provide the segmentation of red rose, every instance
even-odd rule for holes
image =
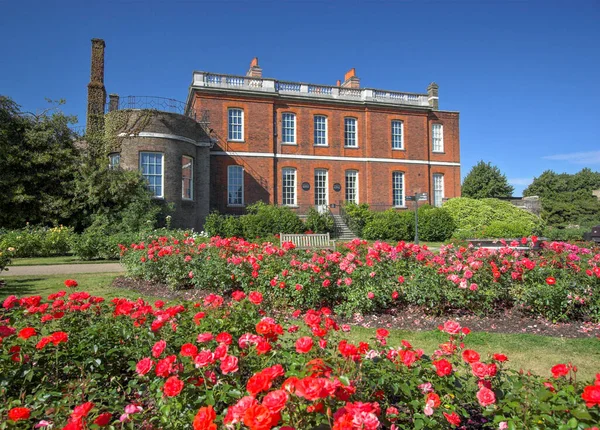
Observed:
[[[214,362],[214,354],[209,350],[202,350],[195,356],[194,361],[196,367],[204,367]]]
[[[460,425],[461,421],[460,418],[456,412],[452,412],[451,414],[444,412],[443,414],[446,419],[451,425],[456,426]]]
[[[78,286],[78,284],[76,280],[68,279],[64,281],[64,285],[69,288],[73,288]]]
[[[242,291],[237,290],[239,291],[234,291],[232,294],[232,299],[236,301],[240,301],[244,299],[246,296],[246,294]]]
[[[493,391],[485,387],[483,387],[478,391],[476,396],[481,406],[487,406],[495,403],[496,399],[495,395]]]
[[[199,334],[196,341],[199,343],[203,343],[211,341],[213,338],[213,337],[212,333],[208,332],[204,333]]]
[[[82,404],[75,407],[70,417],[72,421],[80,421],[89,414],[90,410],[93,408],[94,404],[91,402],[87,402]]]
[[[438,394],[431,392],[427,394],[426,399],[426,403],[432,402],[431,406],[435,408],[439,407],[441,404],[441,400]]]
[[[464,350],[462,354],[463,360],[470,364],[473,363],[477,362],[480,360],[480,356],[476,351],[467,349],[468,350]]]
[[[190,343],[185,343],[187,344],[182,345],[180,351],[180,355],[184,357],[192,357],[196,355],[198,351],[198,348],[194,345]]]
[[[140,375],[144,375],[148,373],[152,368],[154,364],[154,362],[148,357],[146,357],[139,361],[136,366],[136,372]]]
[[[233,373],[237,371],[238,369],[238,359],[237,357],[232,355],[227,355],[221,362],[220,367],[223,374]]]
[[[280,418],[280,414],[278,412],[272,413],[267,407],[257,404],[249,407],[244,414],[243,423],[252,430],[269,430],[277,424]]]
[[[25,328],[23,328],[23,329],[19,331],[18,337],[19,337],[26,340],[33,336],[34,336],[37,334],[35,328],[29,327]]]
[[[68,341],[68,334],[65,332],[61,331],[53,333],[50,337],[51,341],[54,345],[57,345]]]
[[[438,376],[442,377],[450,375],[452,372],[452,365],[448,360],[444,359],[440,359],[440,360],[433,361],[433,363],[432,363],[436,368],[436,372]]]
[[[217,430],[217,427],[214,421],[216,418],[216,413],[211,406],[200,408],[194,419],[193,424],[193,430]]]
[[[263,391],[268,391],[271,387],[272,382],[272,378],[264,372],[260,372],[250,377],[247,383],[247,390],[250,394],[254,396],[259,393]]]
[[[95,424],[102,427],[109,425],[112,417],[112,413],[106,412],[101,414],[94,420],[94,424]]]
[[[479,362],[473,362],[475,363],[471,363],[471,365],[472,373],[479,378],[484,378],[489,375],[488,374],[488,367],[486,364]]]
[[[166,346],[166,342],[163,340],[158,340],[160,341],[156,342],[152,348],[152,355],[154,358],[158,358],[162,353],[164,350]]]
[[[288,394],[283,390],[276,390],[268,393],[263,399],[262,404],[266,407],[273,412],[280,412],[285,406],[288,399]]]
[[[376,336],[379,338],[384,338],[388,336],[389,336],[389,331],[383,328],[380,328],[376,330]]]
[[[498,354],[493,354],[493,359],[499,362],[503,362],[508,361],[508,359],[506,355],[497,353]]]
[[[184,381],[179,380],[177,376],[170,376],[165,382],[163,387],[163,391],[167,397],[172,397],[177,396],[182,390],[184,386]]]
[[[222,344],[230,345],[231,344],[233,339],[232,335],[226,332],[223,332],[216,336],[215,340],[219,343],[224,343]]]
[[[551,368],[552,376],[556,379],[562,376],[566,376],[569,374],[570,366],[566,364],[557,364]]]
[[[398,291],[393,291],[391,296],[393,300],[394,300],[398,299],[399,295]]]
[[[313,345],[313,340],[310,336],[305,336],[298,339],[297,340],[295,345],[296,347],[296,351],[299,353],[303,354],[307,353],[312,349]]]
[[[554,285],[556,283],[556,279],[553,277],[547,277],[546,279],[546,283],[549,285]]]
[[[249,293],[249,295],[248,297],[251,303],[258,305],[263,302],[263,295],[259,292],[254,291],[254,292]]]
[[[160,377],[168,377],[173,371],[173,364],[176,360],[176,356],[172,355],[174,356],[169,356],[157,362],[155,370],[156,375]]]
[[[449,334],[458,334],[460,331],[461,327],[459,323],[455,321],[449,320],[450,321],[446,321],[441,329],[443,331]]]
[[[600,406],[600,386],[596,385],[592,385],[590,386],[586,386],[582,394],[582,398],[586,403],[586,407],[592,407],[596,405]]]
[[[25,420],[29,419],[30,415],[30,409],[25,407],[16,407],[11,409],[8,413],[8,418],[13,421],[16,422],[21,420]]]

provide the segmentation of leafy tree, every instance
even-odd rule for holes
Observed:
[[[542,218],[546,220],[549,225],[561,227],[572,225],[588,226],[600,223],[600,201],[592,194],[593,190],[600,189],[600,172],[595,172],[588,168],[584,168],[576,174],[558,173],[548,170],[543,172],[539,177],[535,178],[531,185],[524,192],[524,196],[540,196],[542,203]]]
[[[508,182],[506,176],[502,174],[498,167],[492,165],[488,162],[480,161],[474,166],[465,178],[462,187],[462,196],[466,197],[479,199],[486,198],[492,198],[511,197],[514,189]]]
[[[11,99],[5,96],[0,96],[0,182],[0,226],[8,228],[22,227],[26,222],[33,224],[56,224],[68,222],[73,212],[72,199],[78,164],[78,151],[74,144],[76,135],[68,126],[77,122],[75,117],[65,115],[55,106],[36,114],[21,112],[20,107]]]

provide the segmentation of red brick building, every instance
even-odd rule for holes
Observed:
[[[259,201],[295,207],[301,215],[311,206],[324,207],[346,201],[370,204],[373,209],[403,208],[407,206],[406,197],[418,192],[427,192],[430,205],[441,205],[443,199],[460,196],[459,113],[438,110],[438,87],[434,82],[421,94],[362,88],[353,68],[346,74],[344,81],[332,86],[280,81],[262,77],[262,71],[255,57],[245,77],[195,71],[185,108],[199,120],[208,122],[214,144],[210,152],[210,206],[224,213],[242,213],[245,205]]]

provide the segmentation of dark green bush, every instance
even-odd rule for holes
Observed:
[[[365,226],[363,230],[363,238],[369,240],[402,241],[400,240],[408,241],[414,239],[414,213],[406,211],[400,212],[390,209],[383,212],[374,213],[371,220]]]
[[[429,205],[419,208],[419,239],[426,241],[444,241],[450,238],[456,229],[456,225],[453,219],[445,209],[441,208],[434,208]]]
[[[82,260],[104,259],[113,260],[119,259],[120,255],[120,249],[119,244],[128,246],[136,242],[145,235],[132,232],[113,232],[106,228],[94,228],[90,227],[82,234],[74,237],[71,244],[72,252]]]
[[[349,229],[355,234],[361,238],[363,234],[363,230],[366,225],[373,217],[373,213],[369,209],[369,204],[363,203],[358,205],[353,203],[346,203],[343,207],[344,220]]]
[[[319,213],[315,208],[310,208],[305,223],[306,229],[311,231],[315,233],[334,233],[334,220],[329,213]]]
[[[208,236],[223,236],[223,225],[225,221],[225,216],[220,214],[217,212],[211,212],[207,217],[205,221],[203,229]]]

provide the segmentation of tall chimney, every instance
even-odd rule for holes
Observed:
[[[344,81],[341,86],[343,87],[350,88],[360,88],[360,79],[356,76],[356,72],[355,68],[352,68],[345,74]]]
[[[252,61],[251,62],[250,67],[247,73],[246,72],[246,76],[256,78],[262,78],[262,69],[258,64],[258,57],[254,57]]]
[[[104,60],[105,42],[101,39],[92,39],[91,68],[91,73],[90,82],[88,85],[88,97],[86,127],[86,133],[90,134],[102,132],[104,127],[104,115],[106,99],[106,92],[104,84]]]
[[[427,88],[429,106],[433,108],[431,109],[438,110],[439,108],[439,98],[438,93],[439,87],[435,82],[431,82]]]

